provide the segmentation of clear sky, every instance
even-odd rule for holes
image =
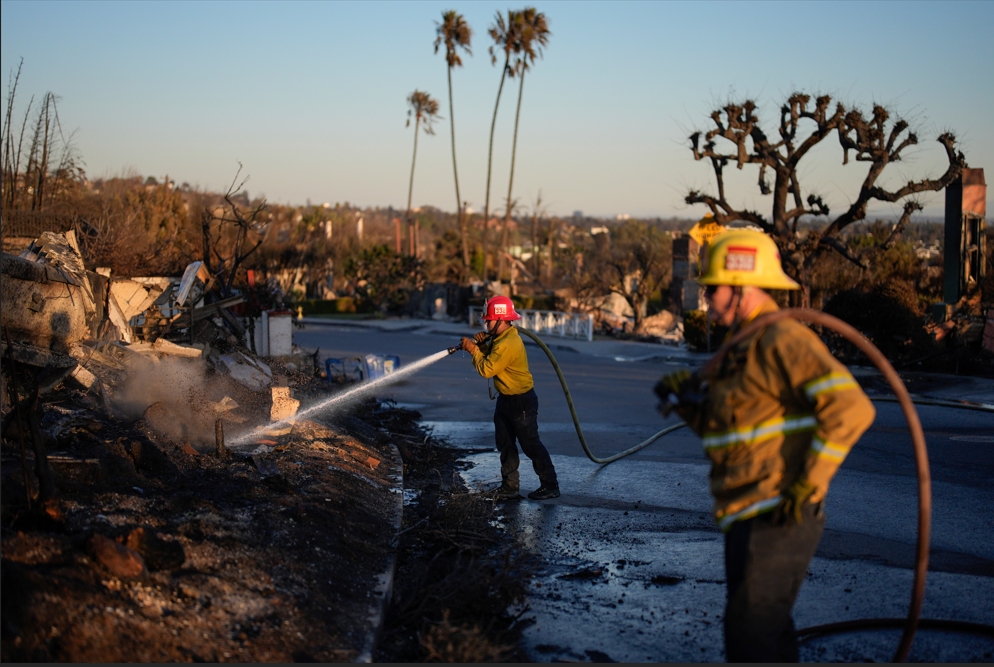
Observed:
[[[435,137],[420,135],[413,203],[455,210],[445,59],[433,53],[434,23],[447,8],[460,10],[474,30],[473,53],[453,75],[457,143],[462,197],[480,211],[484,198],[488,134],[501,70],[489,62],[487,28],[504,2],[2,2],[0,62],[5,77],[25,58],[17,105],[22,114],[29,97],[51,91],[60,96],[60,118],[75,136],[90,178],[118,175],[129,169],[213,189],[224,189],[241,162],[251,178],[246,189],[280,203],[345,202],[366,206],[405,206],[412,149],[412,128],[406,128],[406,96],[416,88],[430,92],[443,106]],[[708,113],[719,103],[749,96],[759,103],[771,128],[781,101],[797,89],[865,106],[882,102],[913,122],[923,142],[905,161],[888,168],[890,183],[942,173],[944,156],[933,138],[946,129],[955,131],[971,166],[994,168],[994,38],[994,3],[988,2],[536,2],[553,32],[544,57],[525,78],[514,194],[529,206],[540,192],[551,213],[567,214],[579,209],[589,215],[700,216],[705,209],[682,204],[687,188],[711,186],[710,167],[693,160],[685,139],[695,129],[707,129]],[[863,166],[841,167],[840,149],[833,144],[811,156],[801,172],[803,187],[821,192],[837,212],[856,194]],[[517,87],[505,86],[497,123],[491,207],[502,207],[506,195]],[[730,197],[762,212],[770,202],[755,191],[756,172],[747,168],[731,177]],[[941,194],[927,198],[929,214],[941,214]]]

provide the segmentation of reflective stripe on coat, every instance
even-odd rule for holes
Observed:
[[[776,508],[782,491],[802,477],[817,487],[810,501],[815,503],[825,498],[832,478],[851,448],[874,420],[875,409],[853,377],[809,328],[793,319],[784,319],[764,329],[731,349],[718,370],[709,378],[707,396],[702,406],[683,405],[676,409],[690,427],[702,436],[704,450],[711,461],[710,488],[715,500],[714,515],[721,530],[727,530],[733,523]],[[754,313],[750,320],[779,309],[770,301]]]

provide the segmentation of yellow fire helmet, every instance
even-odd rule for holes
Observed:
[[[702,285],[754,286],[765,289],[779,289],[794,290],[800,288],[799,284],[785,274],[782,268],[779,250],[773,240],[763,232],[751,230],[731,230],[717,236],[711,241],[705,257],[701,275],[697,282]]]

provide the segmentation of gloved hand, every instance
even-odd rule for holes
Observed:
[[[478,345],[471,339],[464,336],[461,340],[461,348],[466,351],[472,354],[474,350],[478,350]]]
[[[792,516],[798,525],[802,524],[803,506],[807,501],[816,491],[817,487],[804,479],[799,479],[782,492],[782,500],[780,505],[778,506],[777,511],[781,521]]]
[[[668,416],[676,404],[678,404],[681,396],[692,383],[693,375],[688,369],[682,369],[662,376],[655,386],[654,391],[661,401],[659,406],[659,410],[664,416]]]
[[[474,341],[478,344],[482,343],[487,339],[489,335],[487,332],[482,331],[477,333],[474,337]]]

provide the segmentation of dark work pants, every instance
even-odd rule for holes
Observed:
[[[797,662],[799,658],[797,641],[791,611],[823,532],[825,519],[819,504],[804,507],[803,522],[799,525],[792,519],[786,519],[781,525],[774,510],[751,519],[734,523],[726,534],[725,557],[728,597],[724,622],[726,657],[727,662]]]
[[[537,420],[538,402],[536,393],[532,389],[522,394],[498,396],[494,416],[496,446],[500,454],[502,480],[504,485],[515,489],[519,488],[519,455],[515,440],[519,442],[523,452],[531,461],[543,487],[559,488],[555,470],[549,454],[539,437]]]

